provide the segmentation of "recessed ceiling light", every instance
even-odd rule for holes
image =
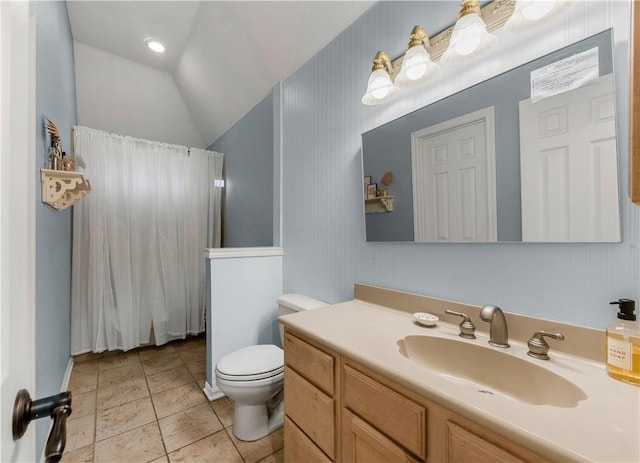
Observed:
[[[157,53],[164,53],[165,51],[165,46],[157,40],[152,38],[149,38],[145,39],[145,44],[146,44],[148,48]]]

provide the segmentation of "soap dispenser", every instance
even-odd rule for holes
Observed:
[[[607,368],[607,373],[612,377],[621,381],[640,386],[640,326],[636,320],[635,309],[635,301],[630,299],[621,299],[610,303],[619,307],[617,316],[618,320],[608,326],[607,331],[607,356],[606,360]]]

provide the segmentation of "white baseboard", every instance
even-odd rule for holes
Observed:
[[[205,386],[203,390],[209,401],[213,401],[225,396],[225,394],[215,385],[211,386],[208,382],[205,382]]]
[[[72,357],[71,357],[68,362],[68,363],[63,380],[61,387],[61,392],[64,392],[68,390],[68,387],[72,371],[74,365],[74,361]]]

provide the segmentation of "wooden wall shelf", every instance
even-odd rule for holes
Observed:
[[[46,203],[59,210],[63,210],[73,205],[87,194],[91,189],[89,181],[84,177],[82,173],[69,171],[41,169],[42,202]]]
[[[387,196],[378,197],[365,200],[365,213],[380,213],[389,212],[393,211],[395,197]]]

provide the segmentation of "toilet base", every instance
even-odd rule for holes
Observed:
[[[233,431],[234,436],[243,441],[255,441],[267,435],[283,426],[284,414],[282,401],[270,415],[266,404],[254,405],[244,405],[236,402],[234,406]]]

